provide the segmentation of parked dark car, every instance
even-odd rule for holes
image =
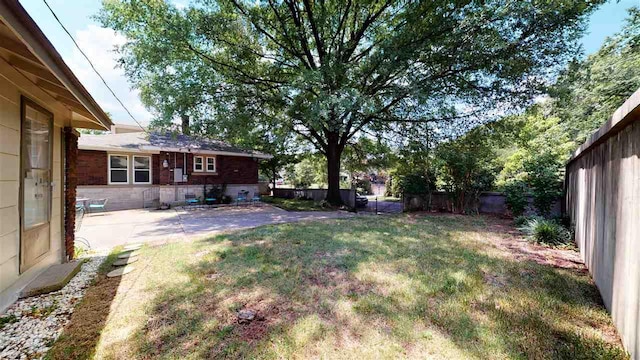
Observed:
[[[356,193],[356,196],[355,201],[356,207],[366,207],[368,203],[368,199],[364,196]]]

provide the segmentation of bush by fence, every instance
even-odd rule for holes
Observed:
[[[405,211],[431,211],[452,212],[453,204],[450,195],[446,192],[437,191],[430,194],[404,194],[404,207]],[[475,206],[476,212],[481,213],[496,214],[503,215],[510,214],[506,201],[506,195],[500,192],[482,192]],[[561,215],[561,199],[558,199],[554,204],[551,210],[551,215]],[[528,204],[527,209],[525,213],[530,214],[533,212],[533,196],[526,196]]]

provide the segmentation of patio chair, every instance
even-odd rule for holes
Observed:
[[[94,199],[88,201],[88,211],[89,213],[93,213],[95,211],[106,212],[106,207],[108,200],[109,199]]]
[[[239,191],[236,200],[237,205],[239,205],[242,201],[242,203],[246,203],[248,200],[248,191]]]
[[[85,208],[83,204],[76,203],[75,210],[76,208],[76,213],[83,212],[85,211]]]
[[[85,211],[84,205],[80,204],[76,204],[75,224],[74,231],[77,232],[80,230]]]
[[[253,197],[251,199],[252,204],[259,203],[261,203],[261,199],[260,194],[256,193],[254,193]]]
[[[204,202],[205,204],[210,206],[214,204],[217,200],[214,189],[212,186],[205,185],[204,188]]]
[[[185,194],[185,201],[187,205],[195,205],[199,204],[199,200],[196,196],[195,194]]]

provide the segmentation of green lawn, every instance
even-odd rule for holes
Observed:
[[[77,309],[68,328],[49,354],[50,358],[186,358],[344,358],[527,359],[622,359],[627,357],[589,275],[581,271],[554,268],[517,257],[505,245],[515,241],[504,222],[486,217],[441,216],[415,217],[404,215],[395,217],[369,217],[269,226],[192,242],[173,243],[161,247],[143,248],[136,271],[119,280],[100,277]],[[236,312],[241,309],[257,310],[259,319],[247,324],[237,324]]]
[[[260,199],[264,202],[278,207],[288,211],[331,211],[336,210],[328,205],[324,207],[318,202],[312,200],[300,199],[291,199],[277,198],[269,196],[265,196]]]

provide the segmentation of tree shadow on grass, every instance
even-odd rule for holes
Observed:
[[[436,355],[484,358],[506,357],[525,358],[626,358],[617,339],[604,336],[613,329],[595,287],[584,273],[553,268],[530,261],[517,261],[493,254],[494,247],[483,238],[498,236],[485,222],[491,219],[468,217],[443,217],[416,219],[401,217],[372,218],[271,226],[216,237],[199,244],[200,250],[207,253],[180,270],[189,276],[189,282],[164,289],[152,300],[152,315],[137,335],[140,340],[137,352],[141,357],[191,357],[198,358],[249,357],[385,357],[422,357],[420,351],[431,347]],[[241,309],[257,310],[258,318],[247,324],[237,324],[236,312]]]

